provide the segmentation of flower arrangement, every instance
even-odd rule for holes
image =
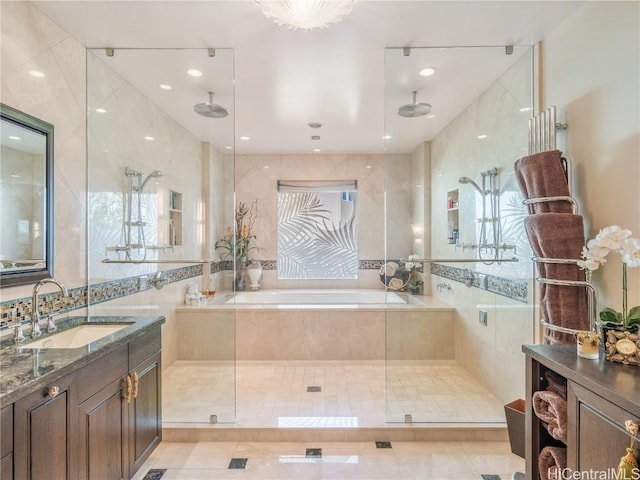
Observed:
[[[582,252],[582,260],[578,261],[579,268],[593,272],[606,262],[607,255],[612,251],[620,254],[622,262],[622,285],[623,299],[622,312],[618,312],[610,307],[605,308],[600,314],[600,321],[609,324],[620,325],[627,331],[633,324],[640,326],[640,306],[636,306],[628,310],[627,301],[627,268],[640,268],[640,239],[631,237],[632,232],[614,225],[602,229],[595,238],[588,241]]]
[[[406,261],[404,262],[404,266],[407,271],[411,273],[412,272],[417,270],[420,265],[421,264],[418,262],[413,262],[419,258],[419,256],[415,254],[412,254],[408,256]]]
[[[227,227],[225,236],[215,243],[215,250],[221,249],[225,250],[221,255],[222,258],[235,260],[241,264],[246,262],[250,251],[258,249],[252,242],[256,239],[256,235],[252,234],[252,229],[258,216],[258,201],[257,199],[248,206],[240,201],[235,213],[235,232],[231,227]]]

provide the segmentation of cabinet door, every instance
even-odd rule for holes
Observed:
[[[79,406],[78,417],[79,479],[86,480],[118,480],[128,477],[126,456],[128,452],[126,430],[127,416],[126,403],[123,399],[123,380],[118,380],[84,402]]]
[[[134,381],[134,394],[129,407],[129,444],[130,468],[129,475],[133,476],[153,450],[161,442],[162,430],[161,399],[160,393],[161,380],[160,355],[158,354],[140,365],[130,373]]]
[[[570,381],[568,387],[568,418],[577,420],[573,422],[569,421],[567,460],[568,467],[574,471],[592,471],[601,472],[616,468],[622,456],[626,455],[626,448],[630,446],[630,435],[624,430],[624,424],[626,420],[640,421],[637,416],[613,404],[607,400]],[[640,446],[636,443],[635,453],[636,457],[640,456]]]
[[[69,376],[44,388],[40,389],[15,403],[14,418],[14,475],[16,480],[28,479],[33,480],[75,480],[77,474],[73,428],[75,424],[77,405],[75,390]]]

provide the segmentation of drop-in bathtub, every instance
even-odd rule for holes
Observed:
[[[333,360],[454,359],[454,308],[433,298],[371,289],[289,289],[250,291],[216,296],[207,304],[177,308],[178,332],[178,360],[213,360],[234,358],[238,360]]]
[[[400,305],[409,303],[407,295],[402,296],[394,292],[385,292],[384,290],[366,289],[284,289],[280,290],[270,290],[241,292],[234,295],[227,295],[226,304],[245,305],[309,305],[313,304],[324,305],[366,305],[377,304],[381,305],[388,304]]]

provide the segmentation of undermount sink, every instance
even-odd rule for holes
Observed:
[[[82,347],[125,328],[131,324],[83,324],[42,339],[37,340],[21,346],[21,348],[40,349],[70,349]]]

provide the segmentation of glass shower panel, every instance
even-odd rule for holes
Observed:
[[[492,264],[473,261],[480,258],[477,246],[481,241],[482,194],[466,182],[458,182],[465,176],[480,182],[480,174],[497,167],[496,196],[501,208],[487,231],[491,234],[499,224],[504,244],[519,244],[523,233],[512,164],[527,152],[527,123],[532,111],[532,49],[528,46],[514,46],[511,54],[503,47],[391,48],[385,50],[385,256],[388,287],[408,302],[400,306],[387,304],[385,314],[385,381],[387,422],[483,423],[504,422],[503,405],[524,394],[524,365],[519,345],[532,342],[531,311],[525,300],[508,298],[510,282],[530,282],[530,255],[518,248],[523,260],[519,263]],[[478,322],[483,311],[488,319],[486,327]],[[431,76],[420,74],[431,66]],[[446,112],[440,106],[444,101],[448,106]],[[506,296],[497,291],[505,287]],[[450,260],[471,260],[463,263]]]
[[[224,303],[222,276],[233,266],[204,260],[217,257],[214,243],[224,235],[228,219],[233,217],[234,115],[234,52],[230,49],[87,49],[87,95],[89,315],[110,315],[165,316],[166,322],[163,327],[163,421],[186,423],[235,422],[235,311]],[[203,301],[194,298],[193,294],[204,290],[217,293]]]

